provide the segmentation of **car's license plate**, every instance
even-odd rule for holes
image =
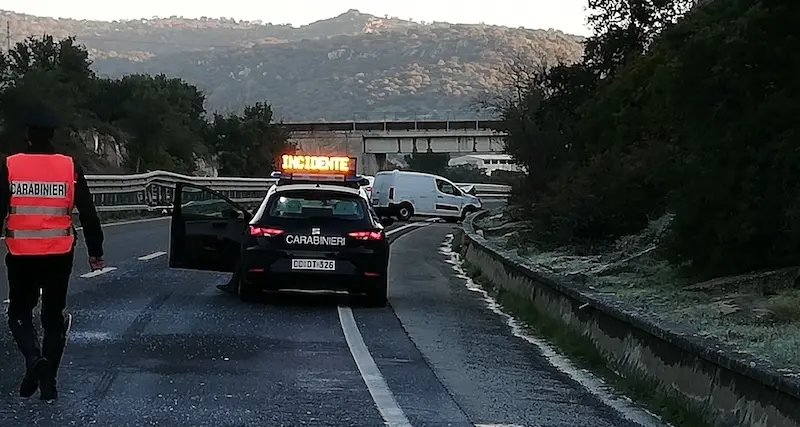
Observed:
[[[328,271],[335,271],[336,264],[334,260],[310,259],[292,259],[292,270],[305,270]]]

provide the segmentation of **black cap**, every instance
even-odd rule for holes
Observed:
[[[24,125],[31,128],[50,129],[56,129],[59,125],[58,116],[54,109],[42,104],[32,106],[28,109],[24,117]]]

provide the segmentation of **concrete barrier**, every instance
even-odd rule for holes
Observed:
[[[702,337],[695,331],[654,320],[644,311],[638,311],[600,293],[532,269],[524,263],[524,259],[495,246],[476,232],[473,222],[489,212],[483,211],[468,216],[463,223],[465,237],[461,252],[466,261],[477,268],[496,286],[525,299],[539,314],[561,322],[574,332],[582,334],[609,363],[609,367],[624,376],[633,376],[655,385],[660,393],[676,397],[690,405],[712,425],[731,427],[800,427],[800,382],[796,373],[784,372],[719,341]]]

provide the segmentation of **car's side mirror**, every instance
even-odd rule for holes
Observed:
[[[370,183],[368,179],[364,178],[358,181],[360,187],[361,186],[369,186]]]
[[[394,224],[395,220],[391,217],[388,217],[381,220],[381,224],[385,226],[389,226],[393,224]]]

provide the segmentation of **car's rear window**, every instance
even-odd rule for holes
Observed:
[[[333,192],[309,192],[292,192],[274,196],[267,209],[267,216],[272,218],[295,219],[346,220],[356,221],[364,219],[368,212],[365,202],[358,196]]]

